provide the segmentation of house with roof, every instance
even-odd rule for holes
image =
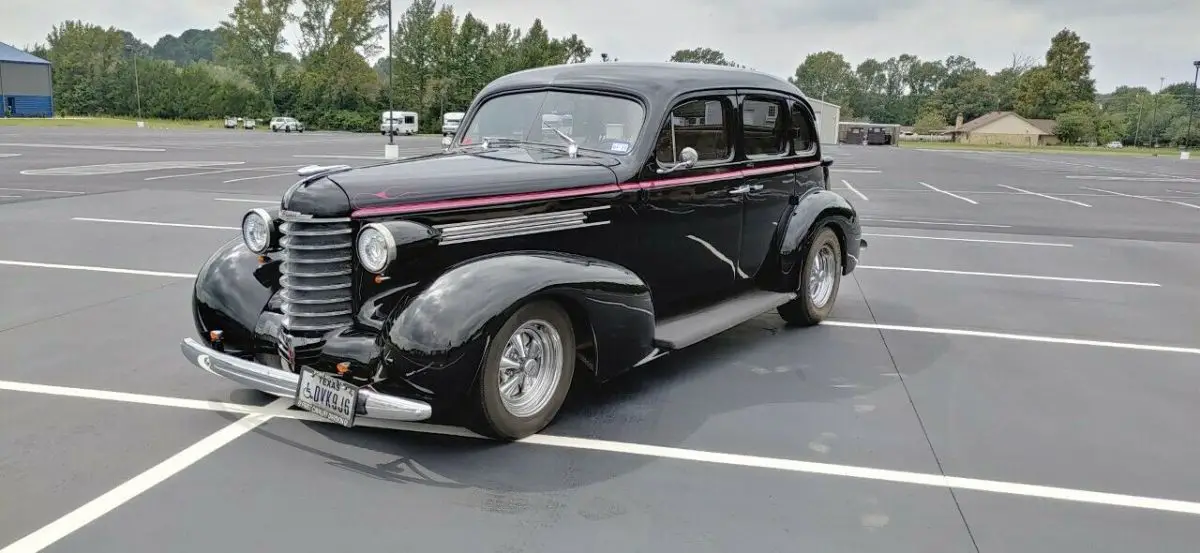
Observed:
[[[53,113],[53,99],[51,66],[50,62],[7,44],[0,42],[0,116],[13,117],[51,117]]]
[[[981,145],[1028,146],[1028,147],[1053,145],[1061,142],[1054,133],[1055,121],[1050,119],[1031,119],[1023,117],[1011,111],[994,111],[964,123],[960,114],[954,126],[946,129],[943,134],[949,134],[954,142]]]

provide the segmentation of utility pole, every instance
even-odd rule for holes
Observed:
[[[388,4],[387,10],[388,16],[388,65],[389,87],[389,134],[389,145],[394,143],[394,124],[392,119],[394,112],[394,78],[393,41],[393,27],[392,0],[387,0]]]
[[[1200,84],[1200,60],[1192,62],[1195,68],[1195,73],[1192,94],[1192,99],[1189,112],[1187,137],[1186,140],[1186,148],[1190,149],[1193,145],[1192,138],[1192,124],[1197,107],[1196,103],[1197,97],[1197,89]]]
[[[130,51],[132,57],[133,63],[135,82],[135,95],[136,99],[138,120],[142,121],[142,110],[140,98],[140,85],[138,73],[137,54],[136,48],[132,45],[127,44],[125,48]]]
[[[1160,77],[1160,87],[1157,94],[1155,95],[1152,107],[1151,122],[1151,129],[1152,133],[1151,138],[1151,148],[1153,149],[1157,147],[1157,121],[1156,117],[1158,100],[1161,98],[1161,94],[1165,77]]]

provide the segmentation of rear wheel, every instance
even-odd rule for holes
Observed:
[[[516,440],[533,434],[545,428],[554,418],[561,407],[571,386],[575,359],[575,339],[569,317],[557,303],[543,300],[527,304],[516,311],[499,330],[490,344],[475,393],[475,431],[501,440]]]
[[[839,290],[842,273],[842,257],[840,243],[836,234],[830,226],[822,226],[816,233],[806,250],[801,273],[799,277],[798,297],[778,308],[779,315],[790,324],[802,326],[809,326],[817,324],[827,318],[833,307]]]

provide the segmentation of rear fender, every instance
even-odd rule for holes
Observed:
[[[381,331],[384,378],[401,380],[440,403],[469,390],[476,377],[493,334],[520,305],[533,298],[551,298],[563,304],[573,320],[578,345],[595,344],[595,355],[590,357],[599,378],[607,378],[630,367],[652,350],[655,317],[649,288],[635,273],[621,266],[591,258],[549,251],[511,251],[475,258],[453,266],[395,310]]]
[[[203,265],[198,272],[193,291],[193,313],[195,325],[201,339],[206,343],[210,330],[221,330],[226,350],[230,353],[253,352],[255,329],[262,312],[278,289],[280,274],[278,260],[260,263],[258,255],[250,251],[240,237],[231,240],[218,249]]]
[[[797,289],[801,263],[808,243],[812,238],[814,225],[832,224],[842,246],[843,274],[849,274],[857,264],[860,246],[861,230],[856,211],[849,201],[839,194],[828,190],[814,189],[801,197],[784,222],[778,241],[776,270],[769,272],[767,281],[762,283],[763,288],[780,291],[793,291]]]

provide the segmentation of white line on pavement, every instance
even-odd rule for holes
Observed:
[[[1081,202],[1030,191],[1016,187],[1002,184],[997,185],[999,186],[1013,190],[1026,194],[1033,195],[1053,200],[1077,205],[1088,208],[1092,207],[1091,205]]]
[[[1166,200],[1154,197],[1128,194],[1101,189],[1085,187],[1080,187],[1084,189],[1107,193],[1113,195],[1152,201],[1163,203],[1169,203],[1192,208],[1200,209],[1200,205],[1196,205],[1184,202],[1170,200]]]
[[[280,177],[285,176],[295,176],[295,172],[290,172],[286,173],[275,173],[269,174],[250,177],[246,177],[227,180],[223,181],[223,184],[252,180],[270,178]]]
[[[279,200],[256,200],[252,199],[230,198],[213,198],[214,201],[229,202],[252,203],[270,204],[274,204],[279,203]]]
[[[0,146],[11,147],[50,148],[73,149],[115,151],[144,152],[164,152],[167,150],[160,148],[149,148],[137,147],[115,146],[91,145],[65,144],[50,144],[28,143],[0,143]]]
[[[1059,247],[1075,247],[1071,244],[1035,242],[997,240],[942,237],[907,235],[868,233],[863,233],[863,236],[885,237],[890,238],[921,239],[945,241],[952,241],[1016,245]]]
[[[123,224],[158,226],[219,230],[240,230],[240,227],[177,223],[171,223],[148,221],[111,219],[80,217],[75,217],[71,219],[75,221],[93,222]]]
[[[852,192],[860,197],[863,201],[868,201],[867,197],[856,189],[846,180],[840,181]]]
[[[111,273],[174,278],[183,278],[192,279],[196,278],[196,274],[167,272],[140,270],[116,268],[93,266],[88,266],[31,262],[8,260],[0,260],[0,265],[37,268],[70,270]]]
[[[863,265],[857,265],[856,269],[916,272],[969,276],[977,276],[1022,279],[1104,284],[1138,286],[1147,287],[1162,287],[1158,283],[1081,278],[1033,275],[951,270],[903,267]]]
[[[1133,350],[1200,355],[1200,348],[1116,342],[1096,340],[1068,338],[958,329],[923,327],[842,321],[824,321],[822,325],[840,327],[898,331],[920,333],[989,338],[1070,345],[1079,345]]]
[[[974,200],[943,190],[923,182],[918,183],[932,190],[956,198],[974,205],[978,205],[978,202]]]
[[[1120,181],[1141,182],[1198,182],[1198,179],[1182,177],[1133,177],[1111,176],[1090,176],[1068,175],[1064,178],[1070,179],[1085,180]]]
[[[43,189],[12,188],[0,188],[0,190],[13,191],[38,192],[62,194],[77,195],[87,194],[85,192],[75,191],[67,191]]]
[[[536,434],[515,443],[623,454],[798,473],[816,474],[895,483],[973,490],[1044,499],[1200,515],[1200,503],[1187,501],[989,480],[789,459],[736,454],[576,437]],[[325,422],[309,412],[282,410],[290,399],[281,399],[265,407],[240,406],[229,412],[251,414],[70,514],[0,551],[0,553],[35,553],[192,464],[211,452],[273,418]],[[429,434],[486,439],[463,428],[423,424],[360,419],[361,426]],[[74,388],[61,388],[63,396],[119,401],[128,400],[112,396],[112,392]],[[0,381],[0,389],[20,391],[29,384]],[[37,393],[57,394],[54,386],[36,385]],[[164,405],[155,396],[134,403]],[[191,408],[196,404],[189,400],[180,400],[179,407]],[[212,401],[199,409],[212,410]]]
[[[281,411],[291,400],[280,397],[269,406],[266,413],[245,416],[232,423],[69,513],[2,549],[0,553],[34,553],[42,550],[117,508],[192,465],[219,449],[270,420],[274,413]]]
[[[859,219],[864,221],[872,221],[898,223],[953,226],[970,227],[1010,228],[1010,225],[987,224],[979,223],[943,222],[897,219],[880,219],[865,217]]]

